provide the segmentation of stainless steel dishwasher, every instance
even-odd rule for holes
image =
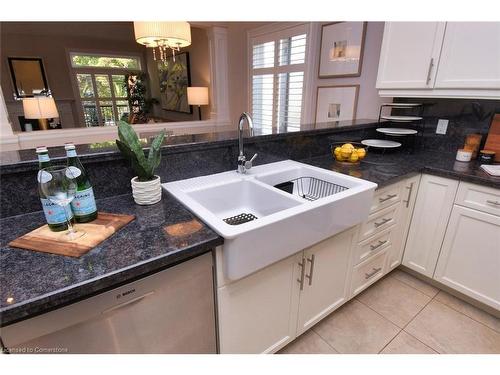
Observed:
[[[213,262],[211,253],[206,253],[183,263],[87,299],[30,319],[1,328],[0,335],[6,348],[12,353],[217,353],[213,280]]]

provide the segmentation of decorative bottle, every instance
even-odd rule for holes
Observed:
[[[77,223],[84,223],[92,221],[97,218],[98,214],[92,185],[85,170],[76,153],[75,145],[69,142],[65,147],[67,158],[67,164],[76,179],[77,185],[77,190],[74,198],[70,205]]]
[[[64,208],[56,204],[51,202],[39,188],[38,190],[46,221],[50,229],[56,232],[63,231],[68,229],[66,218],[65,209],[70,220],[73,220],[73,214],[69,205]],[[39,182],[42,168],[43,169],[51,166],[51,162],[49,157],[48,150],[45,146],[35,148],[38,156],[39,164],[39,172],[37,178]]]

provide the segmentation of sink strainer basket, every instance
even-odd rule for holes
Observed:
[[[312,201],[338,193],[348,189],[348,188],[340,185],[312,177],[301,177],[274,186],[289,193],[297,195],[307,200]]]

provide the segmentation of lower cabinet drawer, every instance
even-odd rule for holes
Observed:
[[[456,204],[500,216],[500,189],[492,188],[470,183],[460,182],[455,201]]]
[[[376,190],[373,198],[372,205],[370,209],[370,214],[384,208],[388,207],[393,204],[399,202],[401,199],[401,183],[396,183],[383,188],[379,190]]]
[[[399,211],[400,207],[400,203],[396,203],[396,204],[369,215],[368,219],[363,223],[361,225],[359,237],[359,241],[363,241],[376,234],[390,227],[396,223],[398,219]]]
[[[393,234],[395,230],[396,226],[394,225],[379,233],[359,243],[356,248],[354,254],[354,266],[364,261],[374,255],[383,250],[392,244],[393,240]]]
[[[351,286],[351,297],[356,295],[365,289],[379,279],[384,275],[384,269],[386,262],[387,252],[390,247],[387,248],[370,258],[365,261],[354,267],[353,272]]]

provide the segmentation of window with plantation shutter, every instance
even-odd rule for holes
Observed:
[[[307,35],[305,26],[299,26],[264,35],[260,35],[250,39],[252,56],[251,67],[251,105],[254,124],[255,128],[268,132],[278,132],[300,130],[303,103],[304,75],[306,60],[306,53]]]

